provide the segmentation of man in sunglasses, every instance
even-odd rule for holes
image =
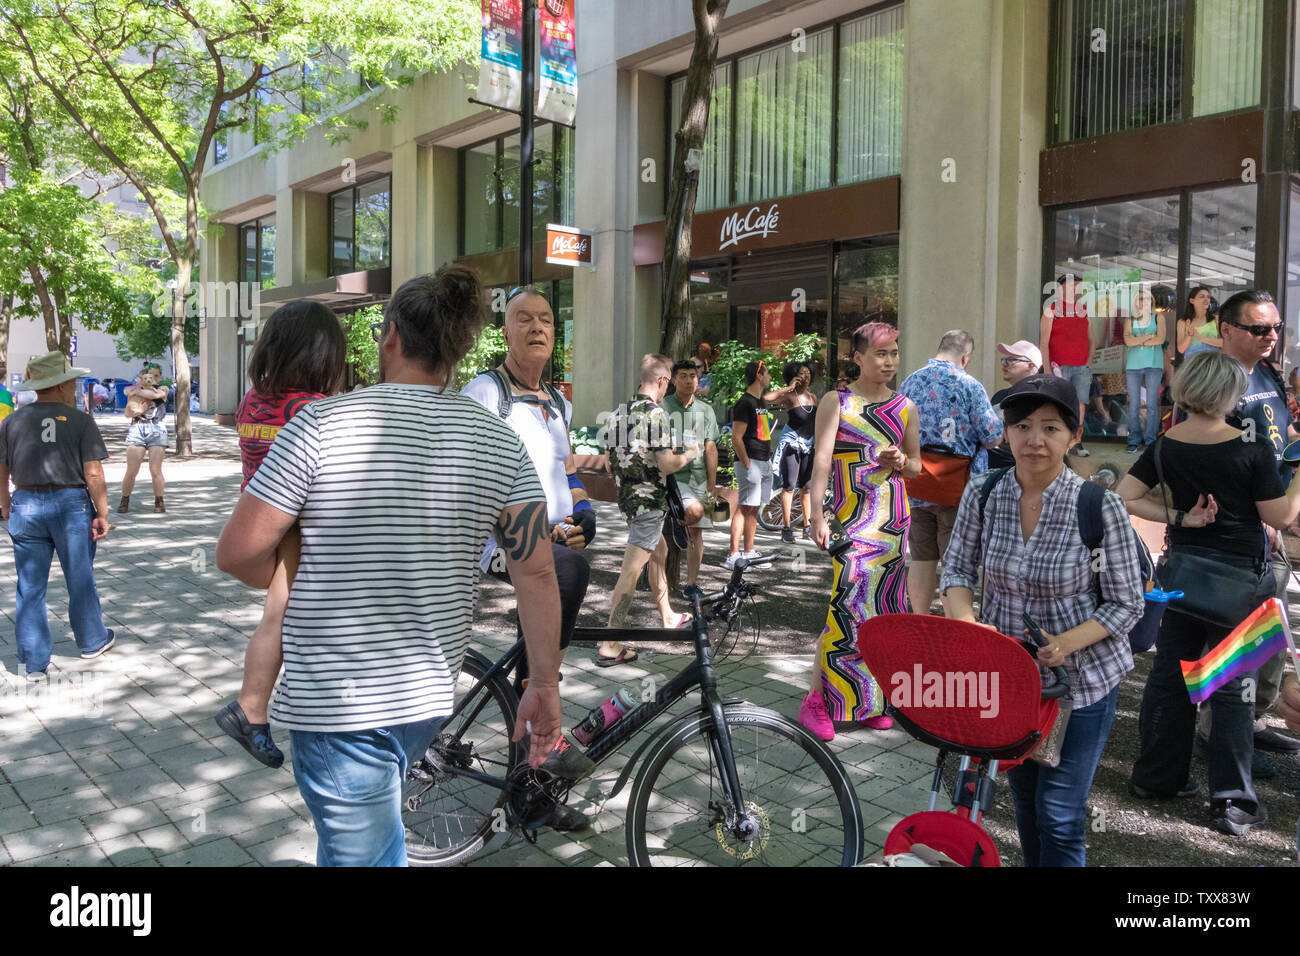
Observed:
[[[1229,423],[1254,433],[1254,440],[1268,442],[1276,458],[1284,487],[1291,482],[1293,468],[1282,461],[1282,449],[1297,436],[1287,402],[1285,380],[1270,358],[1278,343],[1283,328],[1280,314],[1270,294],[1259,290],[1246,290],[1234,294],[1221,306],[1218,317],[1223,352],[1237,361],[1246,373],[1248,385],[1236,408],[1228,417]],[[1300,751],[1300,741],[1269,729],[1262,717],[1276,702],[1285,661],[1283,652],[1260,666],[1255,706],[1256,718],[1254,740],[1256,749],[1287,753]],[[1281,536],[1265,525],[1272,548],[1272,565],[1277,584],[1277,597],[1286,602],[1289,568],[1282,551]],[[1253,766],[1253,777],[1272,777],[1277,770],[1272,763],[1257,753]],[[1210,711],[1202,707],[1197,736],[1208,740]]]
[[[569,439],[572,405],[553,385],[542,378],[554,347],[554,316],[549,302],[535,287],[513,289],[506,299],[503,331],[508,351],[500,367],[483,372],[462,388],[462,393],[499,416],[519,437],[536,470],[546,496],[551,545],[561,603],[561,648],[567,648],[589,584],[590,567],[581,552],[595,535],[596,519],[582,483],[577,477]],[[595,765],[562,736],[545,767],[564,776],[580,777]],[[558,804],[548,824],[558,830],[584,829],[588,821],[579,811]],[[482,569],[500,580],[510,580],[495,538],[489,540],[480,562]],[[527,662],[522,660],[514,680],[520,694],[528,681]]]

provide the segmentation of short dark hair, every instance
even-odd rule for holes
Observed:
[[[765,361],[761,360],[747,363],[744,371],[746,386],[750,386],[756,381],[759,370],[765,367]]]
[[[698,368],[695,362],[690,359],[675,362],[672,368],[672,375],[674,379],[679,371],[690,371],[698,374]]]
[[[313,392],[328,395],[338,391],[341,386],[346,366],[346,340],[339,320],[332,311],[321,303],[307,300],[295,300],[275,309],[256,339],[247,372],[254,389],[266,396],[277,396],[292,391]]]
[[[1273,304],[1274,300],[1269,292],[1255,289],[1239,291],[1227,299],[1220,307],[1218,315],[1219,322],[1237,325],[1246,308],[1251,305]]]
[[[812,367],[809,361],[797,360],[785,363],[783,370],[783,377],[786,384],[791,384],[802,368],[807,367],[812,374]]]
[[[447,264],[434,273],[407,280],[392,296],[385,311],[385,323],[396,327],[401,343],[402,355],[436,376],[445,376],[449,382],[457,365],[470,349],[484,321],[482,290],[477,274],[467,266]]]

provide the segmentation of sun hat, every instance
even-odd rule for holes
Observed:
[[[17,390],[39,391],[55,387],[70,380],[90,374],[90,369],[71,366],[68,357],[61,351],[51,351],[32,360],[25,369],[26,379],[17,386]]]

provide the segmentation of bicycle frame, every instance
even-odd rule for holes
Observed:
[[[690,638],[695,644],[696,660],[676,675],[662,688],[657,690],[653,700],[644,702],[619,721],[609,732],[598,737],[584,753],[598,765],[650,723],[683,698],[695,687],[700,687],[702,707],[714,725],[711,746],[734,812],[745,806],[733,754],[730,733],[724,718],[723,701],[717,694],[717,684],[706,620],[702,607],[702,594],[695,588],[691,595],[694,629],[688,639],[681,630],[575,627],[574,637],[585,640],[608,641],[634,640],[681,643]],[[520,639],[483,675],[478,686],[484,686],[500,673],[509,673],[525,654],[524,640]],[[506,790],[508,780],[466,768],[455,768],[454,774]],[[639,752],[629,762],[610,796],[616,795],[621,790]],[[458,716],[472,697],[467,696],[460,701],[445,723]],[[482,694],[470,719],[470,724],[488,700],[488,695]]]

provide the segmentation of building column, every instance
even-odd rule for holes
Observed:
[[[918,368],[933,354],[944,331],[962,327],[976,337],[976,352],[968,370],[990,388],[999,383],[996,341],[1037,340],[1043,217],[1038,202],[1038,154],[1045,144],[1048,0],[969,0],[958,5],[945,0],[910,0],[904,5],[906,48],[900,241],[900,315],[902,374]]]
[[[405,281],[433,270],[433,203],[433,158],[430,150],[410,139],[392,149],[391,198],[392,270],[392,287],[395,291]],[[455,221],[454,214],[451,220],[454,235]]]
[[[240,398],[238,392],[238,360],[237,330],[240,319],[234,315],[208,313],[205,302],[201,305],[199,358],[200,376],[200,407],[207,414],[234,414]],[[205,286],[238,282],[240,255],[237,227],[225,224],[206,233],[200,251],[200,274],[205,277]]]
[[[644,310],[637,310],[638,301],[645,302],[633,261],[632,232],[639,172],[635,154],[638,141],[633,77],[611,61],[594,61],[614,48],[615,4],[588,4],[582,13],[585,42],[578,45],[580,103],[575,135],[575,225],[593,233],[594,269],[574,269],[574,426],[595,425],[601,413],[611,411],[634,394],[641,352],[658,345],[641,326],[650,324]]]

